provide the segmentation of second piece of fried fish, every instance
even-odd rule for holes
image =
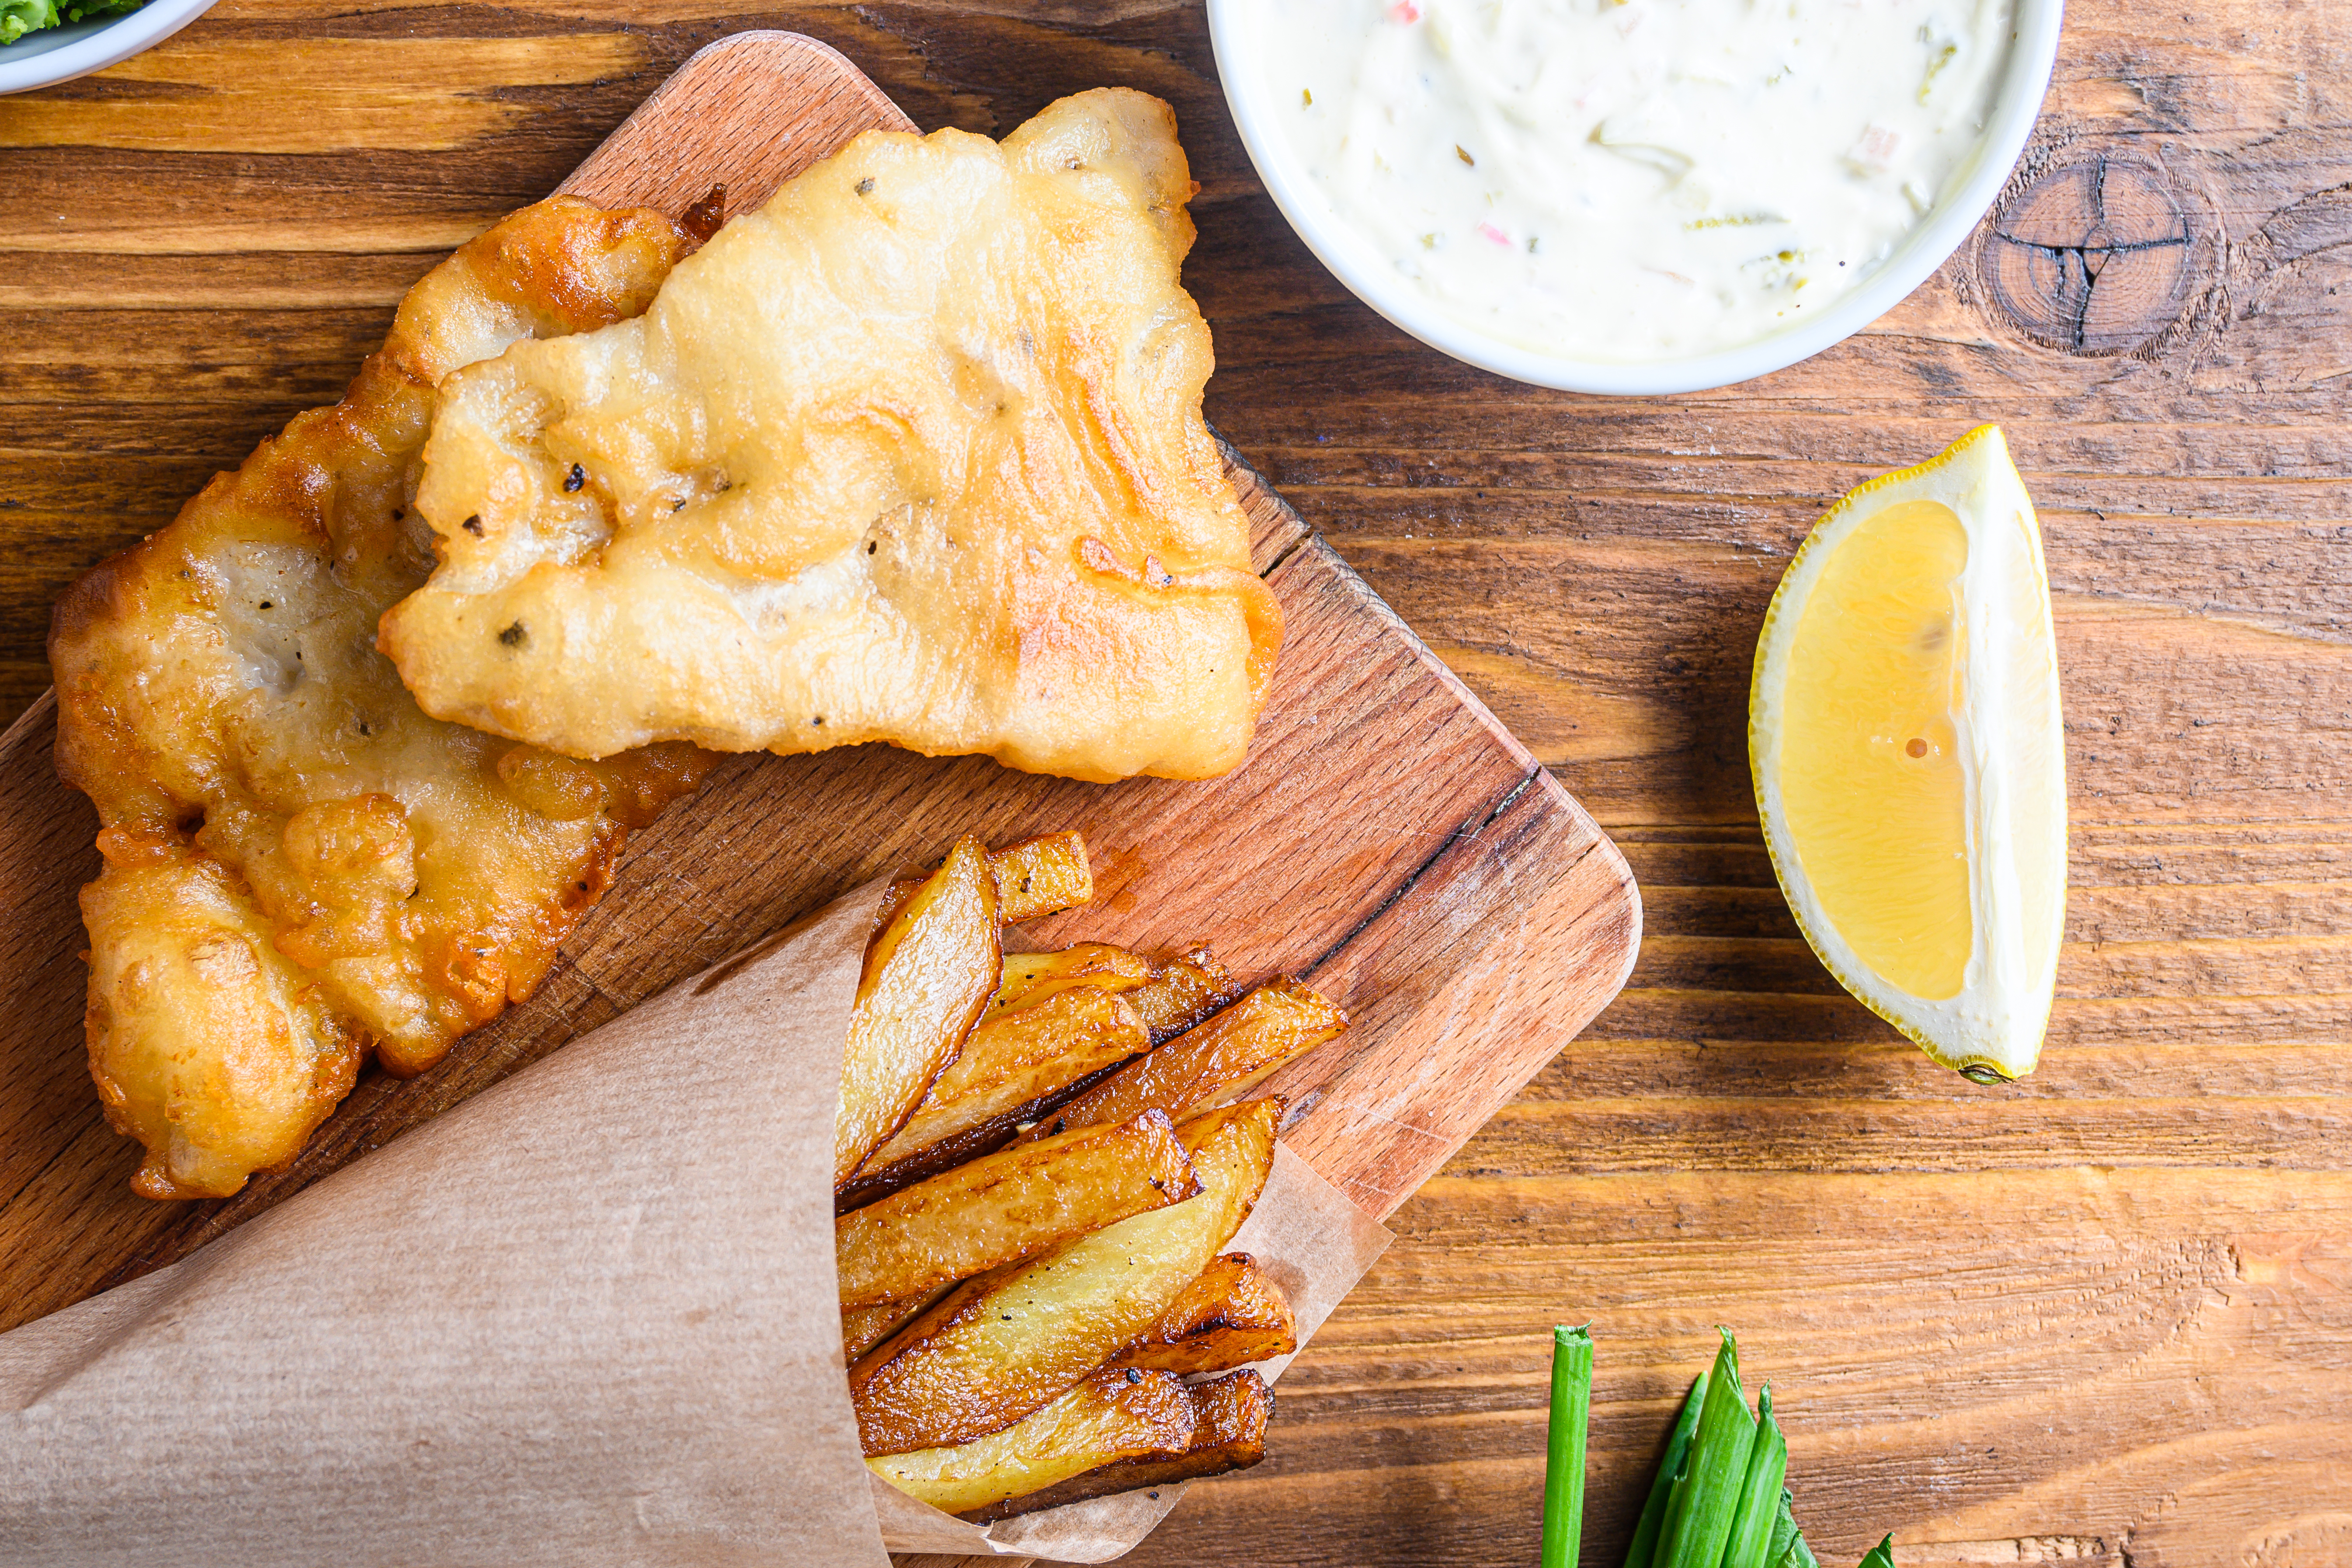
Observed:
[[[255,1171],[285,1163],[351,1087],[363,1049],[404,1075],[430,1067],[457,1037],[531,993],[553,960],[555,945],[601,894],[627,834],[698,783],[711,756],[675,743],[588,764],[425,717],[373,645],[380,613],[423,580],[431,560],[408,512],[418,458],[442,379],[521,340],[601,328],[643,310],[686,246],[668,218],[556,198],[508,218],[429,273],[404,299],[389,336],[338,405],[305,414],[186,505],[175,522],[79,579],[57,606],[49,649],[58,693],[58,771],[99,806],[104,870],[81,894],[91,952],[87,1030],[93,1075],[110,1121],[150,1151],[132,1184],[149,1197],[228,1195]]]
[[[1177,276],[1193,233],[1185,207],[1192,188],[1167,105],[1130,89],[1097,89],[1056,102],[1008,138],[869,132],[797,178],[682,265],[642,319],[571,339],[527,343],[452,379],[429,445],[418,505],[437,533],[441,562],[430,583],[385,616],[383,643],[426,711],[584,758],[664,739],[790,753],[878,740],[932,754],[985,753],[1019,768],[1089,779],[1221,774],[1243,759],[1280,641],[1280,609],[1249,564],[1247,524],[1199,411],[1212,357],[1208,329]]]

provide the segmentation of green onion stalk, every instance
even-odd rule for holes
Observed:
[[[1736,1343],[1727,1331],[1719,1331],[1722,1338],[1683,1479],[1677,1482],[1653,1568],[1720,1568],[1734,1523],[1750,1454],[1756,1441],[1757,1426],[1739,1386]]]
[[[1587,1327],[1558,1326],[1554,1331],[1548,1453],[1541,1552],[1541,1568],[1577,1568],[1580,1552],[1594,1348]]]
[[[1625,1562],[1625,1568],[1652,1568],[1672,1497],[1683,1474],[1709,1382],[1707,1373],[1696,1376],[1681,1409],[1650,1491]]]
[[[1751,1450],[1733,1525],[1722,1560],[1722,1568],[1772,1568],[1775,1561],[1767,1555],[1778,1522],[1789,1454],[1785,1438],[1773,1417],[1770,1385],[1766,1383],[1759,1391],[1757,1436]]]

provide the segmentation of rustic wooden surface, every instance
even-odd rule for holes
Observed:
[[[1125,81],[1173,101],[1202,188],[1188,280],[1218,334],[1210,417],[1602,821],[1643,879],[1648,929],[1631,988],[1397,1216],[1402,1239],[1288,1374],[1268,1463],[1197,1491],[1133,1561],[1354,1565],[1532,1562],[1540,1463],[1545,1326],[1591,1317],[1601,1343],[1588,1542],[1612,1561],[1671,1400],[1727,1321],[1787,1413],[1800,1516],[1833,1565],[1892,1528],[1904,1565],[2055,1560],[2139,1568],[2352,1563],[2352,12],[2312,0],[2222,0],[2197,9],[2074,0],[2047,112],[2008,202],[1963,252],[1903,308],[1843,347],[1759,384],[1696,397],[1615,402],[1536,393],[1453,364],[1388,329],[1318,269],[1256,185],[1223,108],[1198,7],[1171,0],[997,0],[740,12],[700,0],[498,5],[228,0],[164,48],[80,85],[0,104],[0,596],[6,700],[39,692],[46,604],[74,571],[148,529],[295,409],[332,397],[433,256],[554,184],[696,47],[742,26],[796,27],[842,47],[919,122],[1002,132],[1067,89]],[[1843,995],[1804,950],[1773,887],[1753,820],[1740,732],[1751,642],[1780,566],[1826,500],[1990,419],[2002,422],[2043,513],[2067,684],[2074,890],[2051,1047],[2032,1080],[1985,1090],[1939,1072]]]

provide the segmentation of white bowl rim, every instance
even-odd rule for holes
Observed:
[[[1328,270],[1364,303],[1403,331],[1454,358],[1514,380],[1560,390],[1617,395],[1664,395],[1712,390],[1769,374],[1803,361],[1853,334],[1901,302],[1953,255],[2001,193],[2037,122],[2056,58],[2064,0],[2017,0],[2009,59],[1996,89],[1982,144],[1962,182],[1880,268],[1810,321],[1736,347],[1704,354],[1646,362],[1589,360],[1521,348],[1446,317],[1403,280],[1356,265],[1334,235],[1340,226],[1307,192],[1290,162],[1287,144],[1267,121],[1245,32],[1251,13],[1269,0],[1206,0],[1211,38],[1226,101],[1258,176],[1294,230]]]
[[[216,0],[150,0],[141,9],[112,19],[83,38],[13,61],[7,46],[0,46],[0,96],[60,84],[116,64],[168,38],[215,5]]]

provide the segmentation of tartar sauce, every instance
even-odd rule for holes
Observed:
[[[1967,170],[2009,49],[2013,0],[1256,0],[1259,53],[1270,102],[1317,198],[1447,316],[1505,342],[1574,357],[1632,362],[1679,357],[1739,345],[1796,324],[1870,274]]]

